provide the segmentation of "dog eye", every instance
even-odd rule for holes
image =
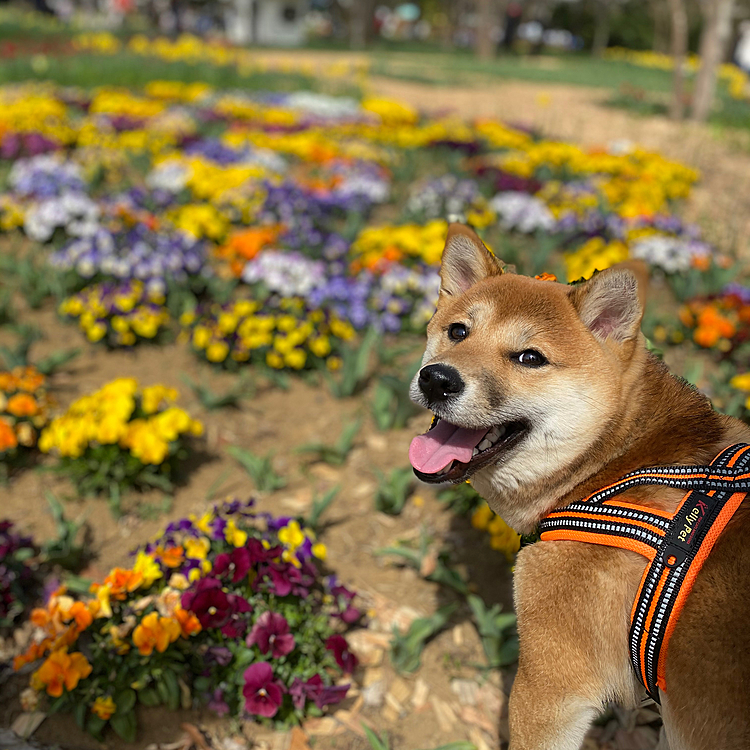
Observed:
[[[548,360],[539,352],[535,350],[526,350],[518,354],[512,355],[511,359],[524,366],[534,368],[540,367],[548,363]]]
[[[454,323],[449,326],[448,331],[448,335],[451,340],[456,341],[460,341],[464,339],[468,336],[468,329],[464,324],[460,323]]]

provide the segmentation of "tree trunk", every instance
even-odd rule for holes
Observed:
[[[459,13],[458,15],[459,5],[455,0],[442,0],[441,6],[444,19],[444,23],[441,28],[441,46],[446,51],[452,51],[454,48],[454,37],[458,23]]]
[[[672,101],[670,107],[670,116],[676,120],[682,119],[684,112],[684,67],[688,44],[688,27],[687,14],[684,0],[669,0],[669,7],[671,19],[671,52],[674,64]]]
[[[695,121],[706,121],[711,112],[715,95],[718,67],[722,63],[731,32],[731,22],[734,5],[734,0],[702,0],[701,5],[704,25],[701,33],[700,46],[701,66],[697,76],[691,116]]]
[[[363,49],[366,45],[370,37],[372,22],[373,8],[373,4],[372,0],[354,0],[351,4],[349,20],[349,27],[350,47],[353,49]]]
[[[669,55],[670,49],[670,34],[671,16],[669,4],[665,4],[663,0],[651,0],[650,5],[650,9],[654,24],[653,51]]]
[[[494,0],[478,0],[477,4],[478,16],[478,26],[476,30],[476,54],[482,60],[490,60],[494,58],[495,48],[495,44],[492,38],[492,32],[497,20],[495,16],[495,4]]]
[[[610,34],[610,28],[611,10],[608,0],[595,0],[595,26],[592,47],[593,56],[601,57],[608,45]]]

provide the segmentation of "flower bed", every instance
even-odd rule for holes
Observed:
[[[175,390],[159,384],[141,388],[134,378],[121,378],[108,383],[99,390],[74,402],[64,414],[53,419],[40,435],[39,450],[59,456],[59,470],[70,478],[82,494],[108,494],[115,510],[119,510],[120,497],[126,489],[157,487],[167,491],[172,490],[176,460],[186,458],[188,437],[202,435],[203,425],[182,409],[171,404],[179,397]]]
[[[157,541],[137,551],[132,568],[114,568],[102,582],[93,585],[91,598],[77,598],[58,588],[44,608],[34,610],[31,617],[38,633],[29,649],[15,659],[15,669],[43,658],[23,699],[28,709],[46,701],[49,710],[72,711],[79,725],[98,737],[108,725],[123,738],[134,742],[138,729],[136,705],[175,707],[201,701],[219,715],[246,716],[283,725],[316,715],[345,698],[349,685],[344,676],[357,666],[341,631],[360,617],[352,603],[355,595],[321,570],[326,549],[300,521],[255,512],[252,503],[235,502],[217,506],[203,516],[184,518],[168,525]]]
[[[362,101],[311,93],[241,95],[216,91],[207,86],[153,80],[141,93],[109,87],[71,94],[49,86],[7,86],[0,89],[0,151],[7,140],[35,134],[50,140],[56,153],[14,160],[6,194],[0,197],[3,228],[54,245],[48,264],[76,294],[62,302],[61,314],[78,320],[86,338],[116,347],[157,339],[180,319],[197,355],[215,363],[260,363],[278,369],[302,370],[336,355],[337,343],[370,326],[386,333],[421,332],[433,312],[447,219],[458,218],[474,225],[498,254],[527,273],[551,272],[573,281],[629,257],[644,258],[682,294],[688,285],[695,293],[716,292],[730,271],[694,227],[683,223],[673,212],[699,176],[692,169],[628,145],[588,150],[490,120],[467,123],[449,117],[430,119],[395,101],[371,98]],[[143,46],[155,54],[210,54],[194,41]],[[450,162],[453,174],[435,178],[427,167],[438,158]],[[118,190],[93,178],[116,172]],[[384,204],[394,220],[373,221]],[[43,119],[29,117],[32,106],[45,114]]]
[[[4,372],[0,371],[0,467],[6,479],[11,469],[24,463],[36,446],[39,432],[48,423],[52,402],[46,390],[46,378],[32,367],[26,367]]]

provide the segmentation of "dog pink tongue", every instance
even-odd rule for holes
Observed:
[[[467,464],[472,458],[473,450],[487,432],[487,428],[477,429],[462,428],[441,419],[436,427],[412,440],[409,451],[409,458],[413,467],[424,474],[435,474],[455,460]]]

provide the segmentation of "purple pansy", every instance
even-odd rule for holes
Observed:
[[[358,664],[358,658],[349,650],[349,646],[345,638],[338,633],[329,637],[325,642],[326,649],[333,652],[335,660],[344,672],[348,673],[352,673]]]
[[[260,615],[247,639],[247,646],[257,645],[262,654],[266,654],[270,651],[273,658],[279,658],[290,653],[295,648],[295,640],[293,635],[289,633],[289,624],[285,617],[278,613],[267,611]]]

